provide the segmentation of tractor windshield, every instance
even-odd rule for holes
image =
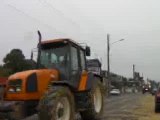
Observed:
[[[46,68],[55,68],[60,70],[63,69],[63,71],[66,71],[66,67],[69,63],[68,45],[62,45],[60,46],[55,46],[51,48],[43,49],[42,48],[41,55],[41,59],[40,64]]]

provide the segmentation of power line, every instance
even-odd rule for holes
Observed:
[[[42,24],[47,27],[57,32],[58,33],[62,33],[62,32],[58,32],[56,29],[45,23],[41,21],[34,17],[33,17],[30,15],[21,10],[14,6],[6,3],[4,3],[5,5],[9,7],[22,14],[25,16],[26,16],[34,20],[35,21],[40,22],[38,23]],[[65,33],[63,33],[63,34],[64,34]]]
[[[47,0],[39,0],[40,2],[44,1],[43,2],[47,4],[45,5],[48,5],[53,11],[57,11],[59,13],[65,18],[69,20],[71,22],[73,22],[71,23],[75,25],[78,26],[79,30],[80,28],[80,27],[76,22],[69,18],[65,16],[63,12],[59,10],[54,7],[53,6],[51,3],[47,2]],[[101,28],[103,32],[105,32],[104,28]],[[94,23],[95,25],[95,22]]]
[[[59,10],[54,7],[52,6],[54,5],[52,5],[48,2],[45,0],[39,0],[40,2],[44,1],[43,2],[54,11],[58,12],[59,13],[65,18],[69,20],[73,25],[78,26],[78,28],[80,28],[78,24],[71,19],[65,16],[63,12]],[[52,12],[51,11],[51,13],[52,13]]]

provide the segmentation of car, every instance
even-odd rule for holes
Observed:
[[[111,95],[120,95],[121,93],[119,89],[112,89],[110,92]]]
[[[155,112],[158,112],[160,109],[160,88],[159,88],[156,93],[155,96]]]
[[[150,93],[151,93],[151,86],[147,85],[146,85],[144,86],[143,87],[142,92],[143,94],[147,92]]]

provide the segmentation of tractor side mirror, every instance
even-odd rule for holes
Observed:
[[[90,56],[91,55],[90,51],[90,47],[88,46],[86,46],[86,56]]]

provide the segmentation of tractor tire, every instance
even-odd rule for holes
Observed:
[[[39,110],[39,120],[74,120],[75,109],[74,102],[74,97],[70,90],[66,87],[57,86],[53,88],[52,92],[47,93],[42,99],[41,101],[40,99]]]
[[[93,86],[91,90],[89,96],[90,94],[89,99],[90,97],[89,102],[89,108],[85,110],[80,112],[81,116],[83,120],[96,120],[100,119],[101,116],[103,112],[104,100],[103,89],[102,91],[103,87],[103,86],[101,82],[100,81],[99,79]]]
[[[12,108],[14,109],[14,112],[9,112],[7,116],[7,119],[10,120],[20,120],[25,118],[25,116],[24,105],[19,103],[17,104],[16,102],[13,106],[12,104]]]

